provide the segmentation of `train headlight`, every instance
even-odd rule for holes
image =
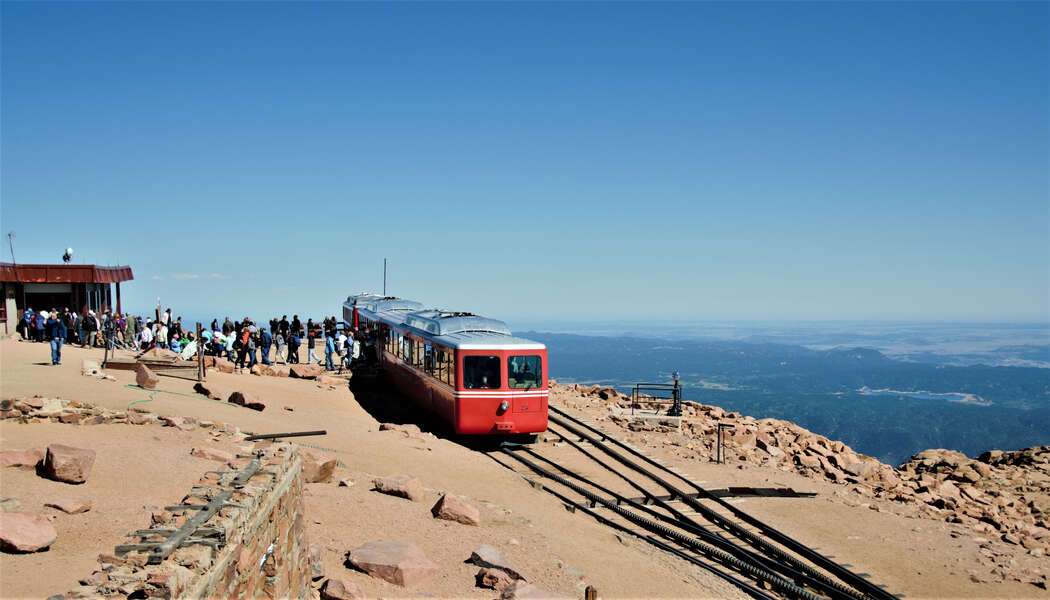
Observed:
[[[506,412],[509,408],[509,404],[507,401],[503,401],[499,406],[500,413],[501,412]]]

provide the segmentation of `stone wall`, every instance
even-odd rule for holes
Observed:
[[[99,569],[81,581],[82,585],[66,594],[67,598],[117,597],[122,598],[307,598],[311,596],[309,554],[305,533],[302,458],[297,446],[278,442],[258,450],[255,456],[239,457],[227,464],[224,471],[207,473],[177,505],[204,505],[224,492],[230,494],[227,504],[200,526],[193,537],[203,541],[180,547],[159,564],[149,564],[150,548],[129,546],[162,540],[197,514],[197,510],[168,507],[145,515],[142,529],[131,533],[125,543],[99,557]],[[253,457],[259,461],[259,471],[242,482],[236,482],[237,476],[250,469]]]

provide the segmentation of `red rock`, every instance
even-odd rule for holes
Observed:
[[[500,592],[509,586],[513,584],[516,580],[506,572],[499,569],[491,568],[481,568],[476,575],[476,585],[479,587],[494,589]]]
[[[31,398],[23,399],[22,402],[23,402],[32,409],[39,409],[43,408],[46,399],[38,396],[35,396]]]
[[[304,447],[300,447],[299,451],[302,458],[304,482],[311,483],[327,481],[332,475],[338,463],[338,459],[321,451],[312,448]]]
[[[500,600],[570,600],[563,596],[543,590],[523,581],[516,581],[501,592]]]
[[[321,385],[326,385],[336,387],[342,387],[347,385],[347,381],[341,378],[323,374],[316,377],[315,381]]]
[[[363,600],[367,597],[364,592],[360,587],[353,583],[342,579],[332,578],[326,580],[320,591],[320,596],[321,600]]]
[[[399,431],[407,437],[419,438],[422,434],[421,430],[417,425],[409,423],[408,424],[382,423],[379,428],[380,431]]]
[[[228,399],[229,403],[238,405],[258,411],[263,411],[268,405],[256,395],[249,392],[238,391],[232,393]]]
[[[273,376],[278,377],[290,377],[290,367],[286,365],[272,365]]]
[[[58,534],[46,516],[15,512],[1,512],[0,517],[0,549],[9,552],[34,552],[46,549],[55,542]]]
[[[294,364],[289,367],[291,377],[303,379],[313,379],[324,373],[324,369],[318,365],[300,364]]]
[[[234,373],[235,369],[234,363],[228,360],[221,358],[215,358],[213,368],[223,373]]]
[[[60,481],[71,483],[84,483],[89,475],[97,453],[90,449],[82,449],[60,444],[52,444],[48,446],[43,468],[48,477]]]
[[[158,378],[145,364],[139,363],[136,367],[136,382],[138,386],[149,389],[156,389],[159,382]]]
[[[44,459],[45,454],[44,450],[37,448],[32,448],[22,451],[13,450],[7,451],[0,451],[0,466],[5,467],[16,467],[26,469],[34,469],[38,463]]]
[[[409,587],[438,572],[438,565],[429,560],[420,548],[411,542],[397,541],[372,541],[352,550],[349,559],[353,565],[370,575],[404,587]]]
[[[454,521],[468,525],[474,525],[476,526],[480,524],[480,514],[478,509],[459,497],[451,494],[445,494],[441,498],[432,508],[431,513],[437,518]]]
[[[86,512],[92,508],[92,502],[69,498],[57,498],[45,503],[45,507],[52,507],[69,514],[74,514]]]
[[[207,397],[214,400],[223,401],[229,396],[218,388],[213,383],[203,382],[197,382],[194,386],[194,391]]]
[[[227,462],[232,460],[236,457],[232,453],[213,448],[203,447],[195,447],[191,449],[191,455],[195,457],[222,462]]]
[[[397,496],[409,499],[413,501],[421,501],[425,499],[425,492],[421,483],[417,478],[412,478],[402,475],[389,477],[372,479],[375,490],[385,494]]]
[[[466,562],[482,567],[502,570],[515,579],[525,580],[527,579],[513,564],[508,557],[504,555],[497,549],[488,545],[481,545],[473,552]]]

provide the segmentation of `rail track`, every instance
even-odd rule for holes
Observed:
[[[898,598],[876,584],[743,511],[686,477],[590,424],[551,405],[549,432],[559,436],[564,445],[576,451],[585,466],[573,471],[564,457],[547,457],[534,446],[505,443],[492,454],[493,458],[559,499],[570,509],[582,511],[615,530],[637,537],[731,583],[751,597],[766,600],[785,598],[804,600],[889,600]],[[598,476],[582,473],[596,469],[603,474],[601,483]]]

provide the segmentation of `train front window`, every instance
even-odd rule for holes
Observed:
[[[541,387],[541,379],[542,375],[541,364],[541,357],[537,355],[526,355],[522,356],[512,356],[508,358],[508,382],[510,388],[523,389]]]
[[[463,363],[464,386],[468,389],[497,389],[501,387],[500,378],[500,360],[498,356],[465,356]]]

